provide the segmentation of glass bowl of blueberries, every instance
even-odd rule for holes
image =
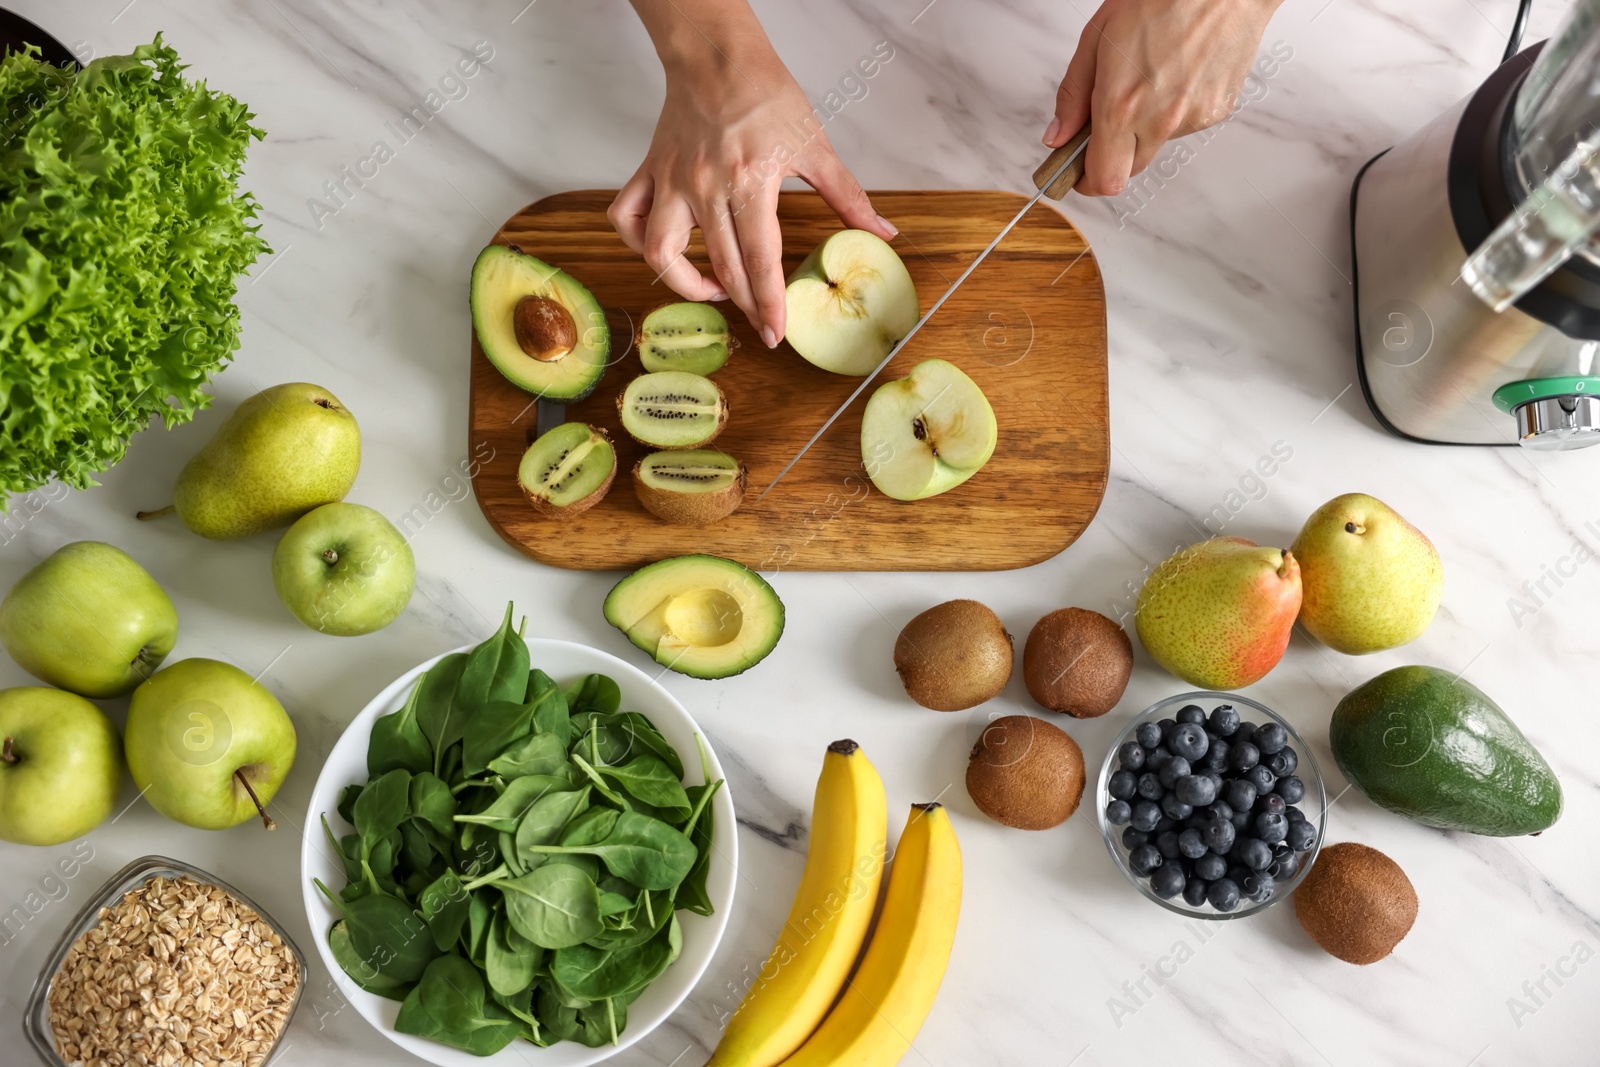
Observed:
[[[1324,781],[1313,753],[1289,722],[1258,702],[1231,693],[1189,692],[1162,700],[1134,718],[1113,744],[1102,765],[1097,788],[1097,816],[1106,844],[1117,866],[1145,897],[1176,913],[1202,919],[1228,920],[1260,911],[1291,893],[1309,869],[1324,838],[1327,803]]]

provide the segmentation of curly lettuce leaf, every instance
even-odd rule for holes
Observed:
[[[177,54],[158,37],[130,55],[100,58],[76,73],[52,67],[33,54],[12,53],[0,60],[0,510],[7,495],[29,491],[54,478],[81,489],[124,456],[130,437],[158,415],[168,427],[188,421],[210,401],[201,390],[239,346],[239,313],[233,302],[237,278],[269,247],[258,235],[256,200],[236,188],[249,142],[264,135],[240,101],[183,78]]]

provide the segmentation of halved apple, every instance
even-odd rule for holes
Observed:
[[[994,411],[976,382],[948,361],[933,359],[917,364],[906,378],[886,383],[876,390],[864,409],[861,430],[862,458],[870,479],[885,495],[898,500],[918,500],[951,490],[976,474],[991,457],[997,444],[998,429]]]
[[[839,374],[862,376],[871,372],[919,319],[920,307],[914,283],[899,256],[889,244],[870,232],[850,229],[835,233],[823,241],[789,276],[786,294],[787,316],[786,338],[793,349],[814,365]]]

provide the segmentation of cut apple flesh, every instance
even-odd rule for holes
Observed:
[[[730,335],[725,318],[716,308],[704,303],[680,302],[663,306],[651,312],[643,321],[638,342],[641,361],[648,372],[680,371],[702,375],[711,374],[725,364],[736,342]]]
[[[861,230],[845,230],[830,236],[790,275],[786,291],[787,319],[786,338],[793,349],[810,362],[832,372],[858,376],[870,373],[918,320],[920,308],[914,283],[895,250],[878,236]]]
[[[580,504],[586,507],[596,501],[608,489],[615,472],[616,459],[613,447],[602,431],[583,423],[566,423],[543,434],[528,448],[519,465],[518,480],[525,494],[535,501],[556,509],[569,509]]]
[[[961,370],[944,360],[929,360],[917,365],[906,378],[884,384],[873,394],[863,413],[861,440],[863,462],[873,483],[886,495],[896,499],[917,500],[950,490],[975,474],[991,458],[997,442],[997,425],[992,408],[977,384]]]
[[[707,443],[716,437],[728,419],[727,405],[721,390],[706,377],[685,372],[667,371],[644,374],[632,381],[619,399],[618,405],[623,428],[639,442],[659,448],[672,449],[692,448]]]

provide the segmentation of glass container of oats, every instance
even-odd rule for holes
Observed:
[[[305,958],[281,926],[240,891],[204,871],[170,858],[148,855],[130,863],[110,879],[81,910],[53,950],[33,990],[25,1015],[26,1035],[44,1062],[55,1067],[164,1067],[202,1063],[265,1067],[276,1059],[306,983]]]

